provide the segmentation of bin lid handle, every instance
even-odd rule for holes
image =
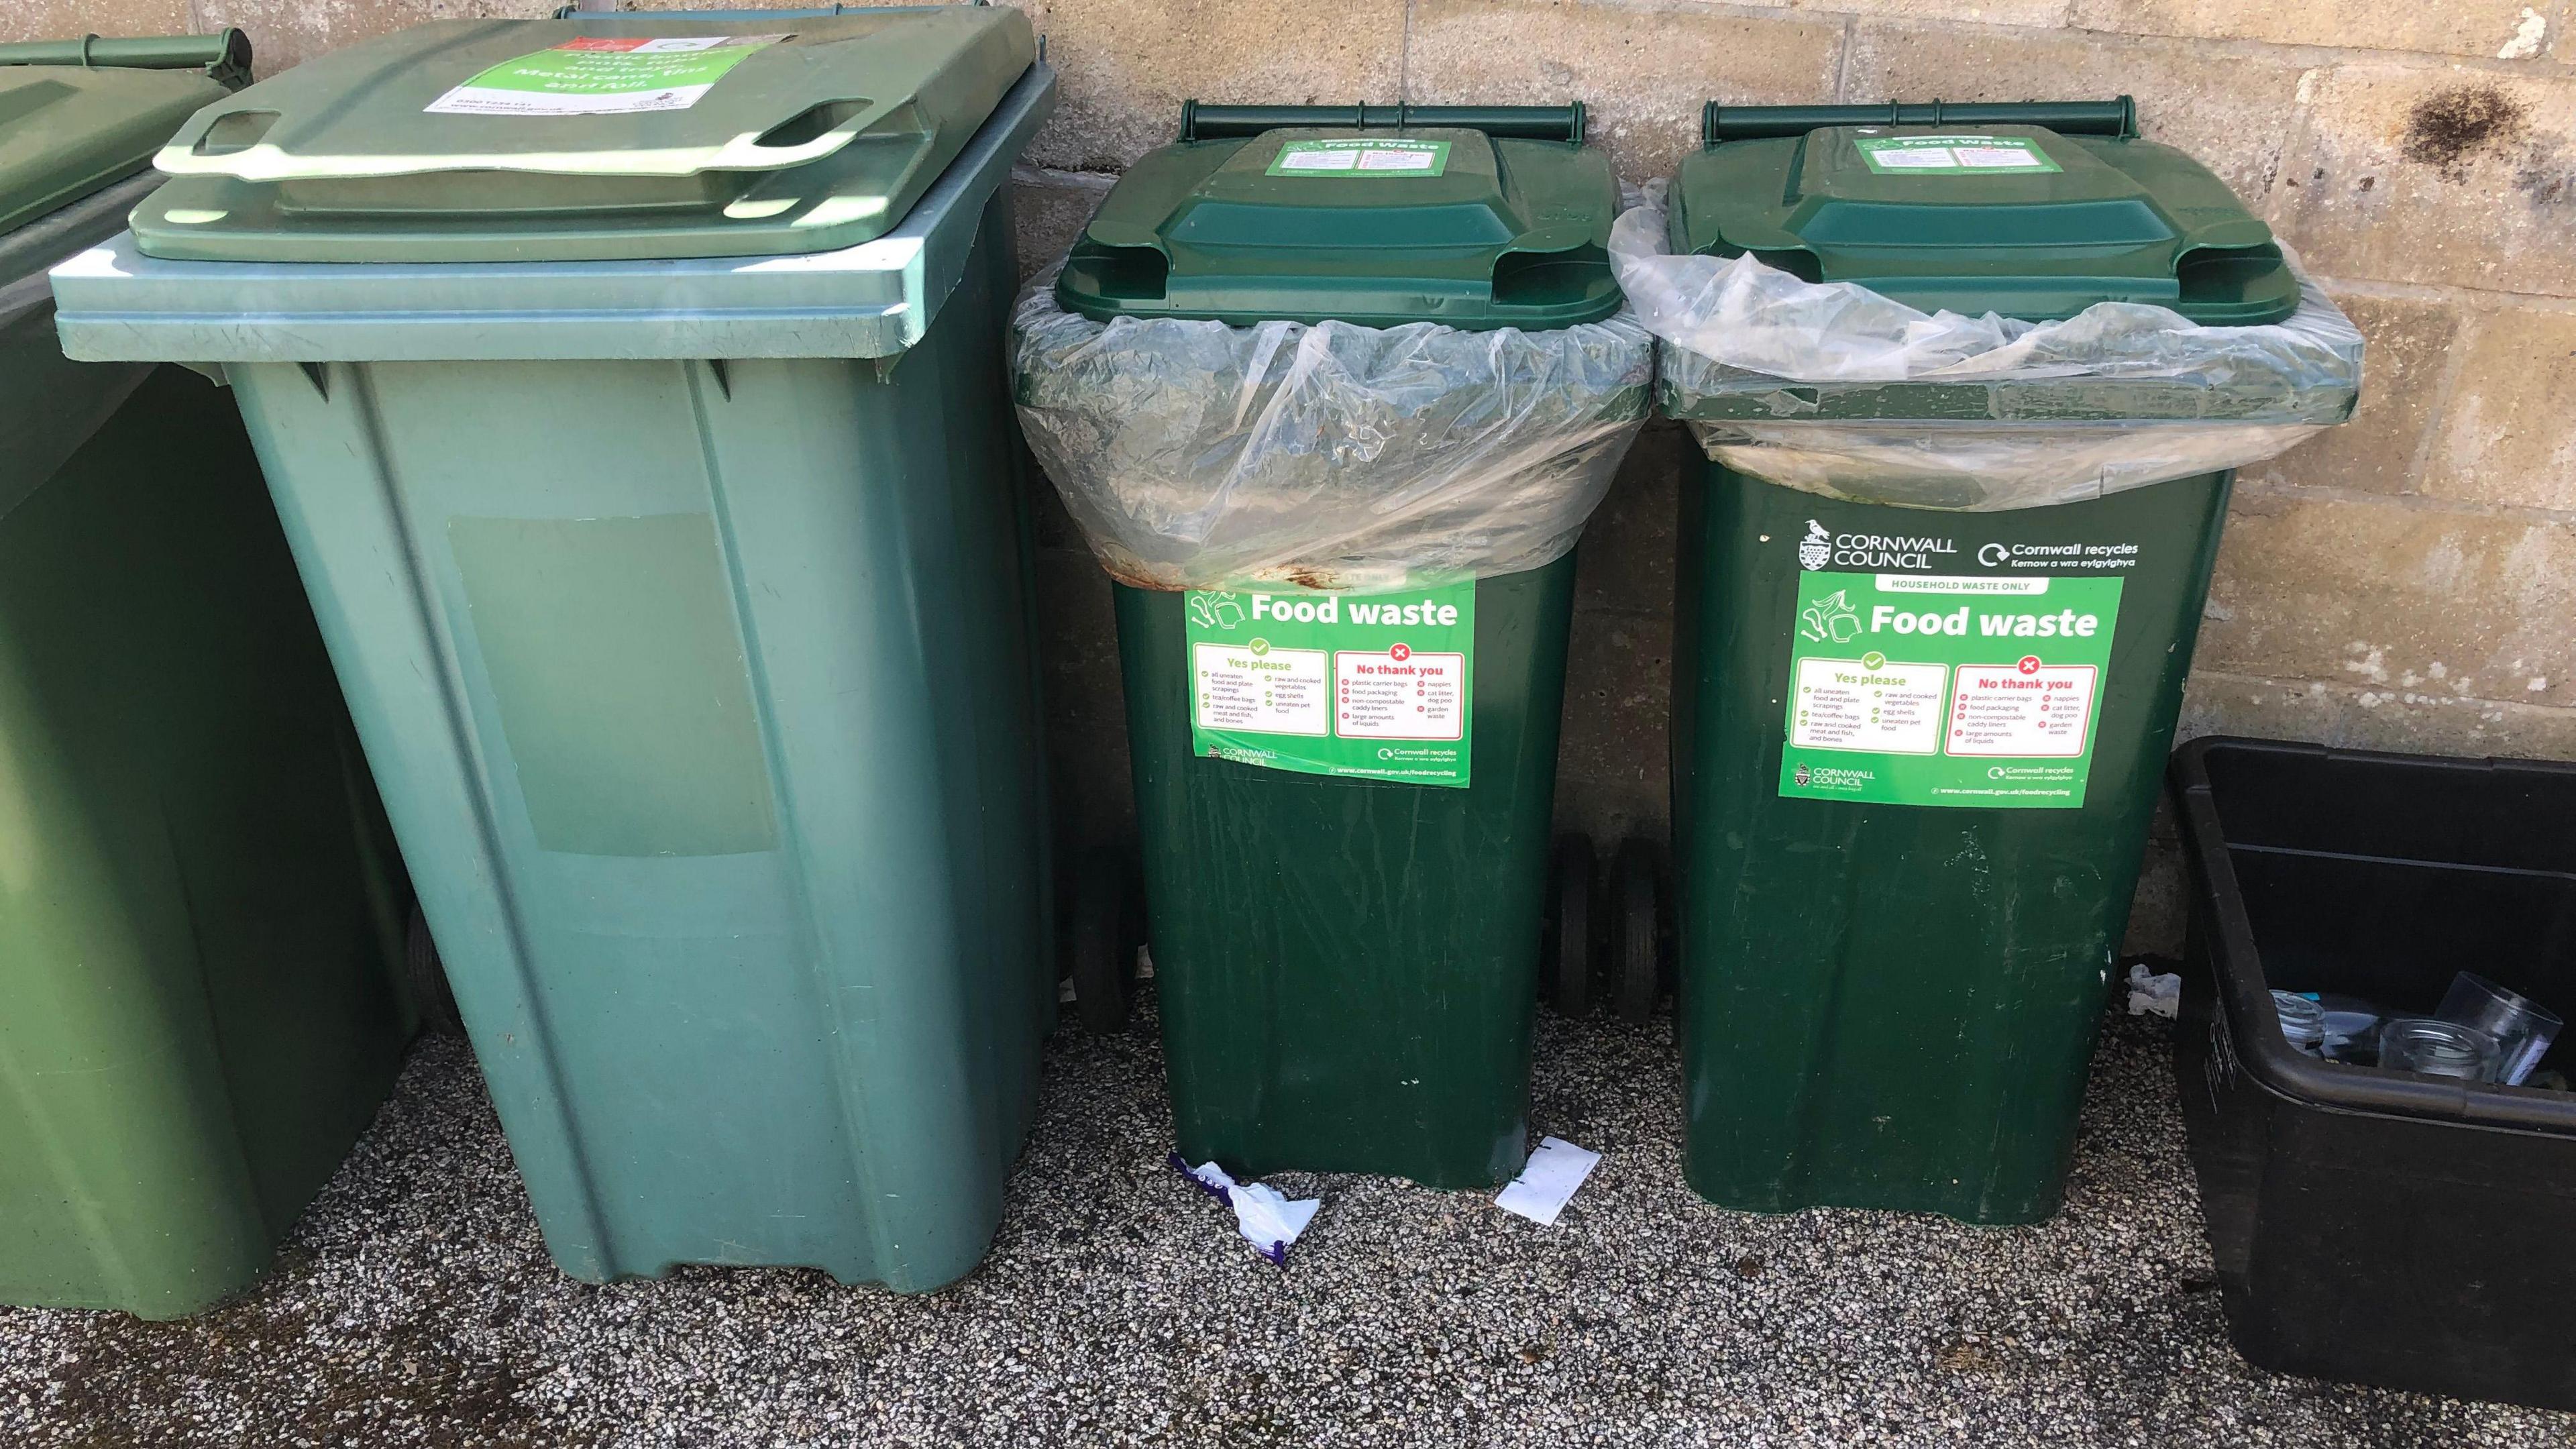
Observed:
[[[671,176],[713,171],[757,171],[793,169],[833,155],[912,100],[907,96],[897,100],[847,102],[865,109],[807,141],[785,146],[764,144],[761,138],[792,118],[737,134],[715,145],[628,150],[337,156],[299,156],[269,142],[207,154],[198,151],[216,126],[230,116],[273,114],[254,107],[208,107],[190,118],[155,157],[153,166],[167,175],[220,175],[256,182],[395,176],[471,170],[502,170],[602,176]]]

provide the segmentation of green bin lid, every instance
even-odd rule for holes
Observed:
[[[1557,328],[1608,317],[1623,304],[1605,246],[1620,196],[1606,157],[1582,146],[1582,107],[1205,107],[1185,106],[1182,139],[1146,155],[1113,188],[1073,248],[1055,290],[1065,308],[1099,320],[1121,315],[1215,320],[1240,325],[1267,320],[1337,320],[1378,327],[1428,321],[1468,330]]]
[[[884,235],[938,178],[1035,58],[1028,19],[1010,7],[941,6],[745,17],[602,13],[552,21],[456,21],[429,23],[320,57],[198,112],[154,161],[175,178],[135,212],[138,249],[168,259],[345,262],[609,260],[806,253],[840,249]]]
[[[211,65],[241,45],[238,31],[198,42],[203,52],[189,69],[125,68],[109,64],[116,42],[74,41],[0,47],[0,232],[12,231],[144,169],[155,152],[192,112],[227,95],[227,87],[207,73]],[[164,47],[188,47],[190,40],[149,42]],[[91,65],[80,61],[84,50],[95,51]]]
[[[1856,283],[1926,311],[1989,312],[2035,321],[2064,319],[2104,300],[2159,304],[2203,325],[2260,325],[2281,321],[2299,306],[2299,287],[2270,231],[2218,177],[2181,151],[2137,138],[2132,102],[1708,108],[1703,149],[1686,158],[1675,181],[1669,226],[1676,250],[1730,257],[1746,253],[1811,281]]]

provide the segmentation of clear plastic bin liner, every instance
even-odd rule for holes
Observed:
[[[1613,225],[1611,258],[1638,320],[1665,343],[1659,399],[1669,415],[1689,421],[1711,458],[1766,481],[1857,501],[1986,512],[2070,502],[2258,462],[2349,416],[2360,389],[2363,338],[2303,272],[2301,306],[2286,322],[2264,327],[2206,327],[2152,304],[2101,303],[2058,323],[1918,310],[1853,283],[1809,283],[1747,255],[1731,259],[1668,254],[1661,182]]]
[[[1014,313],[1014,393],[1027,441],[1112,577],[1141,588],[1176,589],[1268,582],[1319,588],[1384,588],[1520,572],[1549,564],[1572,548],[1650,409],[1655,342],[1631,315],[1551,331],[1463,331],[1425,322],[1383,329],[1340,323],[1265,322],[1251,327],[1172,319],[1090,320],[1057,304],[1052,267],[1023,294]]]

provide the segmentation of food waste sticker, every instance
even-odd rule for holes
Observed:
[[[1870,170],[1878,174],[2059,173],[2063,169],[2032,138],[1966,134],[1938,135],[1875,136],[1863,134],[1853,142]]]
[[[2080,808],[2084,802],[2099,707],[2105,689],[2123,580],[2115,577],[1953,576],[1812,570],[1799,574],[1779,790],[1782,796],[1912,805],[1996,808]]]
[[[1377,594],[1189,590],[1184,597],[1186,651],[1191,693],[1193,754],[1288,771],[1455,787],[1469,785],[1475,585],[1472,580],[1446,587]]]
[[[515,116],[562,116],[641,113],[685,109],[695,104],[721,78],[753,52],[789,38],[787,33],[685,37],[583,37],[493,66],[445,93],[425,108],[426,113]]]
[[[1284,142],[1265,174],[1272,176],[1334,176],[1435,177],[1444,174],[1451,142],[1401,139],[1355,138],[1327,140],[1299,140]]]

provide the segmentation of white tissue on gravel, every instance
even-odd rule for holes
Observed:
[[[0,1442],[12,1446],[543,1446],[1034,1445],[1175,1442],[1314,1446],[1818,1444],[2475,1445],[2570,1443],[2576,1417],[2276,1377],[2247,1367],[2227,1345],[2186,1161],[2169,1062],[2172,1024],[2112,1016],[2097,1059],[2066,1211],[2039,1228],[1975,1229],[1924,1216],[1820,1210],[1767,1218],[1720,1211],[1695,1199],[1679,1177],[1679,1080],[1668,1017],[1643,1027],[1541,1018],[1533,1125],[1607,1154],[1557,1227],[1543,1228],[1493,1208],[1489,1192],[1434,1192],[1394,1181],[1278,1173],[1273,1185],[1326,1204],[1284,1271],[1244,1251],[1226,1211],[1174,1173],[1156,1027],[1149,1014],[1119,1037],[1058,1033],[1048,1055],[1043,1102],[990,1261],[959,1286],[910,1299],[800,1271],[685,1270],[664,1281],[582,1286],[551,1269],[470,1056],[453,1040],[421,1045],[379,1120],[296,1230],[276,1272],[242,1300],[185,1324],[150,1325],[112,1314],[0,1310]]]

